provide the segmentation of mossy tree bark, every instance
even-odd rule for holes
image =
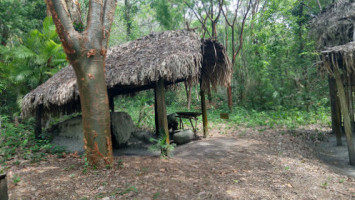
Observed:
[[[89,7],[87,25],[85,29],[79,30],[74,26],[78,19],[77,13],[70,12],[72,9],[67,6],[67,0],[46,0],[56,26],[57,31],[65,51],[67,58],[72,65],[76,75],[79,91],[82,111],[84,138],[84,148],[86,152],[89,163],[100,167],[107,165],[111,165],[113,161],[110,125],[110,116],[106,82],[105,79],[105,60],[110,30],[116,6],[116,0],[89,0]]]
[[[201,103],[202,116],[203,126],[203,136],[205,139],[208,135],[208,125],[207,110],[206,101],[205,92],[203,88],[202,87],[202,82],[201,80],[200,87]]]
[[[165,80],[161,79],[156,83],[155,92],[155,100],[156,106],[155,104],[156,112],[155,111],[156,119],[156,126],[157,134],[163,137],[165,135],[166,140],[166,144],[170,144],[169,135],[168,124],[167,117],[165,99],[165,90],[164,81]],[[168,156],[169,152],[166,151],[169,149],[161,149],[164,156]]]
[[[340,101],[341,109],[343,116],[345,131],[349,156],[350,165],[354,165],[355,167],[355,152],[352,135],[351,123],[348,106],[346,99],[344,88],[341,78],[339,70],[340,69],[334,68],[333,72],[337,87]]]
[[[332,128],[333,133],[336,135],[337,146],[342,146],[341,129],[341,116],[339,110],[339,106],[337,103],[337,91],[336,86],[335,79],[329,76],[328,78],[329,90],[330,98],[331,110]]]

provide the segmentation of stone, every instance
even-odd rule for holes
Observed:
[[[55,125],[49,130],[48,131],[53,137],[52,143],[59,146],[64,146],[67,151],[73,152],[77,151],[79,153],[83,153],[84,151],[83,144],[84,146],[83,137],[84,139],[82,124],[82,117],[80,116],[76,116],[76,117],[66,120]]]
[[[64,146],[67,151],[74,152],[78,152],[79,154],[84,153],[84,141],[83,143],[84,136],[83,132],[82,119],[81,115],[76,117],[66,120],[55,125],[47,131],[53,138],[51,143],[60,146]],[[136,128],[131,118],[127,113],[123,112],[116,112],[112,114],[111,113],[112,133],[113,137],[115,141],[119,146],[125,144],[130,138],[132,133],[136,131]]]
[[[118,146],[121,146],[126,144],[130,138],[132,133],[136,131],[137,128],[135,127],[130,115],[124,112],[116,112],[111,114],[112,132],[113,135]]]
[[[171,128],[173,132],[174,131],[178,129],[178,120],[176,118],[176,113],[172,113],[173,114],[169,114],[167,117],[168,123],[168,127],[169,131]]]
[[[194,135],[193,131],[189,129],[184,129],[186,130],[182,130],[178,132],[173,135],[173,141],[177,144],[179,145],[187,143],[193,140],[194,139]]]
[[[134,138],[138,140],[146,143],[150,143],[150,138],[154,137],[153,133],[152,133],[148,131],[143,130],[139,130],[134,132],[133,131],[132,135]]]

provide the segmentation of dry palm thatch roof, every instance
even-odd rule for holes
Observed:
[[[202,87],[206,88],[210,86],[225,85],[230,82],[232,70],[225,50],[222,45],[212,40],[202,40],[193,32],[183,30],[178,31],[168,31],[160,33],[153,33],[140,39],[126,43],[108,50],[106,61],[106,78],[109,95],[113,96],[121,94],[133,93],[142,90],[153,88],[159,79],[164,79],[166,84],[174,83],[186,80],[191,80],[196,84],[201,77],[206,81]],[[47,117],[51,115],[67,114],[75,112],[80,110],[79,95],[74,71],[72,66],[67,66],[44,83],[29,93],[23,98],[22,105],[22,117],[34,115],[36,109],[39,105],[43,105],[43,116]]]
[[[353,41],[354,33],[355,11],[355,3],[351,3],[346,1],[339,1],[338,3],[334,3],[329,7],[325,9],[317,16],[311,21],[310,25],[312,28],[311,34],[317,39],[318,49],[322,49],[326,47],[330,47],[339,45],[343,45]]]
[[[343,45],[332,47],[325,50],[321,52],[321,58],[324,64],[324,66],[328,73],[332,74],[333,70],[332,68],[334,67],[343,70],[345,74],[350,74],[355,71],[355,42],[350,42],[350,43]]]

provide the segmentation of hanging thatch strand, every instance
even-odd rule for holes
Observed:
[[[166,84],[175,83],[186,80],[192,80],[193,83],[197,83],[201,78],[200,73],[209,83],[203,86],[205,89],[210,85],[214,87],[217,85],[225,85],[230,82],[231,72],[231,66],[224,48],[221,44],[211,40],[201,40],[198,35],[190,31],[182,30],[180,31],[168,31],[160,33],[153,33],[140,39],[126,43],[108,50],[106,62],[106,78],[109,95],[112,96],[123,94],[130,94],[139,91],[152,88],[159,79],[164,79]],[[74,71],[71,65],[63,69],[52,77],[47,81],[29,93],[23,98],[22,105],[22,116],[25,117],[34,114],[37,107],[42,104],[43,106],[43,116],[46,117],[53,115],[67,114],[80,111],[79,95]]]
[[[327,48],[327,49],[321,52],[321,58],[324,64],[326,71],[332,75],[333,73],[333,68],[341,69],[345,75],[349,75],[353,72],[355,71],[355,42],[351,42],[345,45],[336,46],[331,48]]]
[[[320,14],[313,18],[310,24],[311,28],[311,35],[315,37],[319,49],[323,49],[329,47],[346,44],[354,40],[354,37],[355,3],[353,3],[342,1],[333,4],[329,7],[323,10]]]

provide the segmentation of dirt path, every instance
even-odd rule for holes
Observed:
[[[14,166],[10,168],[10,199],[113,199],[283,199],[355,199],[355,182],[353,178],[343,175],[318,159],[313,148],[300,137],[295,137],[280,130],[265,130],[259,131],[251,129],[234,127],[228,131],[223,131],[223,135],[218,133],[220,129],[214,129],[210,138],[196,141],[176,148],[173,159],[166,160],[151,156],[122,156],[116,157],[114,168],[102,170],[89,170],[85,173],[83,160],[74,155],[59,159],[54,156],[45,161],[39,163]],[[16,185],[11,184],[11,178],[15,176],[21,177],[21,181]]]

